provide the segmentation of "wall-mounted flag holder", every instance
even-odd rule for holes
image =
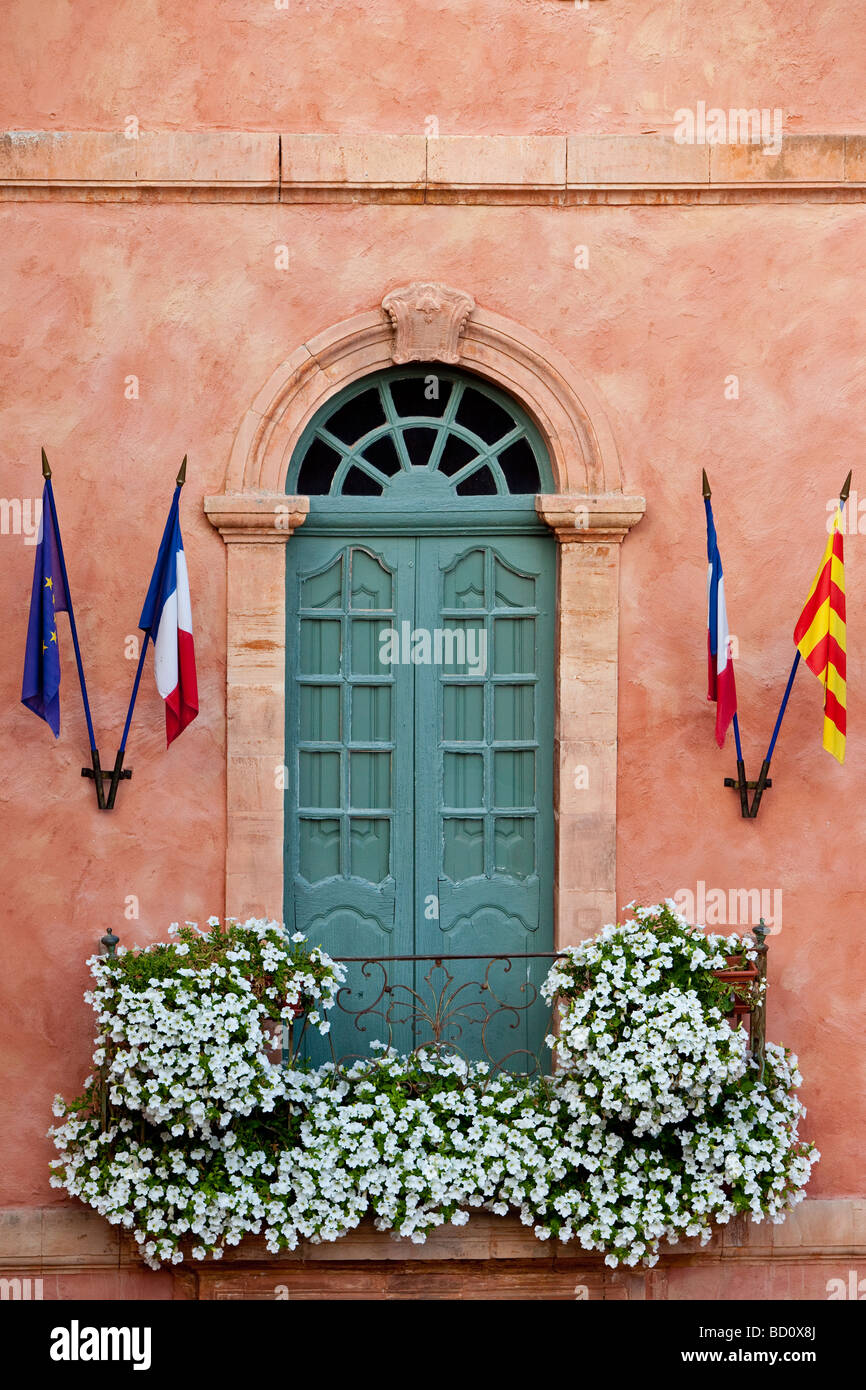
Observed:
[[[823,558],[794,632],[797,648],[766,755],[756,782],[747,780],[742,752],[730,653],[726,651],[725,667],[730,667],[728,692],[733,692],[733,724],[737,755],[737,778],[724,778],[724,786],[738,791],[742,818],[757,818],[765,791],[773,786],[769,771],[776,744],[802,655],[825,688],[824,748],[843,762],[846,726],[845,691],[845,608],[841,520],[850,490],[852,475],[850,470],[839,495],[839,504]],[[721,569],[710,502],[711,492],[707,474],[702,470],[702,491],[708,518],[709,612],[711,688],[710,698],[719,699],[718,681],[715,697],[712,693],[714,655],[718,658],[718,645],[713,649],[713,638],[719,634],[728,642],[723,590],[714,610],[712,593],[714,584],[721,584]],[[717,713],[717,737],[720,717]]]
[[[81,768],[81,776],[94,782],[98,810],[113,810],[120,782],[132,778],[132,770],[123,766],[126,746],[149,641],[154,641],[157,686],[166,703],[167,745],[172,741],[199,713],[188,579],[179,522],[179,498],[186,476],[187,456],[183,460],[177,476],[175,490],[140,622],[144,637],[120,746],[111,772],[102,769],[94,732],[53,491],[51,467],[42,449],[42,471],[44,479],[42,524],[37,545],[21,701],[46,721],[58,738],[60,719],[59,693],[60,669],[55,614],[62,610],[68,614],[90,744],[91,766]]]

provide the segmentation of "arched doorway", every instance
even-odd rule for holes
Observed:
[[[310,496],[309,518],[287,551],[285,921],[339,958],[387,958],[388,996],[358,1030],[354,1015],[375,1004],[384,972],[354,964],[344,1002],[351,1007],[332,1016],[336,1054],[365,1053],[371,1036],[407,1049],[429,1039],[437,1000],[450,1002],[450,1019],[439,1019],[441,1041],[472,1055],[523,1067],[542,1051],[547,1019],[543,1003],[527,1008],[549,966],[554,940],[553,767],[556,543],[536,512],[534,497],[551,487],[550,464],[539,433],[514,400],[471,374],[423,364],[373,373],[327,402],[309,423],[289,464],[287,491]],[[509,957],[491,968],[488,956]]]
[[[371,374],[414,361],[435,362],[434,372],[462,368],[519,406],[538,429],[552,466],[552,489],[534,496],[535,511],[557,543],[556,653],[556,762],[553,791],[556,814],[555,944],[559,949],[599,930],[616,912],[616,817],[620,543],[645,512],[645,499],[625,492],[614,431],[593,388],[570,361],[526,326],[477,304],[468,295],[426,282],[391,291],[380,305],[333,324],[296,347],[259,388],[239,424],[221,492],[205,499],[205,512],[226,544],[226,824],[225,911],[240,916],[280,916],[286,897],[286,791],[287,555],[301,542],[312,514],[332,503],[327,497],[289,491],[289,472],[318,412]],[[527,516],[529,495],[498,496],[503,532],[507,505]],[[386,505],[382,494],[357,501],[382,516]],[[460,495],[453,502],[466,514],[477,499]],[[428,514],[409,507],[410,524],[417,528]],[[333,499],[348,518],[350,497]]]

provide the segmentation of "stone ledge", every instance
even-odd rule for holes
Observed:
[[[0,1265],[8,1269],[51,1268],[59,1266],[88,1267],[107,1267],[119,1265],[121,1261],[121,1232],[85,1206],[75,1203],[61,1206],[0,1210]]]
[[[556,191],[566,187],[566,136],[441,136],[428,141],[427,185],[431,192],[441,189],[486,189]]]
[[[476,1213],[464,1228],[444,1227],[432,1233],[423,1246],[375,1230],[369,1221],[337,1242],[316,1245],[304,1241],[296,1251],[270,1256],[261,1238],[250,1237],[226,1253],[224,1264],[235,1266],[377,1264],[399,1264],[506,1261],[603,1267],[603,1258],[573,1246],[540,1241],[515,1218]],[[753,1224],[740,1217],[720,1229],[705,1248],[695,1239],[664,1247],[660,1262],[667,1267],[733,1261],[757,1264],[779,1260],[789,1263],[866,1258],[866,1199],[809,1199],[795,1208],[782,1225]],[[141,1263],[130,1236],[81,1204],[71,1203],[43,1208],[7,1209],[0,1211],[0,1268],[5,1272],[28,1269],[141,1267]]]
[[[20,192],[26,197],[52,196],[74,200],[123,200],[133,198],[193,199],[197,191],[245,201],[277,201],[279,185],[279,136],[257,132],[142,132],[137,139],[128,139],[121,133],[82,131],[67,132],[15,131],[0,134],[0,197],[7,198]]]
[[[292,202],[298,196],[313,198],[318,191],[346,189],[417,192],[423,195],[427,174],[427,141],[424,135],[364,135],[353,137],[339,137],[328,135],[290,134],[281,136],[281,199]]]
[[[672,138],[654,134],[629,136],[614,135],[606,136],[573,135],[568,137],[567,168],[567,184],[569,188],[635,185],[650,187],[658,186],[706,185],[710,183],[709,147],[705,145],[679,145]]]
[[[301,133],[188,131],[143,131],[135,141],[118,132],[74,131],[13,131],[0,135],[0,200],[139,201],[534,203],[564,205],[592,203],[722,203],[759,200],[866,201],[866,134],[789,134],[777,154],[749,145],[679,145],[670,133],[538,135],[444,135],[434,138],[417,133],[340,135]]]

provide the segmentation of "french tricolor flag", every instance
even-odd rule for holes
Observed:
[[[181,489],[180,483],[176,488],[139,625],[154,643],[156,686],[165,703],[167,746],[191,723],[198,713],[198,698],[189,583],[179,519],[179,501]]]
[[[730,651],[730,642],[726,610],[723,574],[710,498],[704,496],[707,522],[708,573],[707,578],[708,612],[708,699],[717,703],[715,733],[718,746],[723,746],[727,730],[737,711],[737,702],[733,662]]]

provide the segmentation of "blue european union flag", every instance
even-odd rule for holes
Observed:
[[[60,730],[60,707],[59,690],[61,677],[56,613],[68,610],[68,598],[62,576],[58,525],[50,482],[46,482],[43,492],[41,522],[36,552],[22,687],[22,702],[48,723],[57,738]]]

